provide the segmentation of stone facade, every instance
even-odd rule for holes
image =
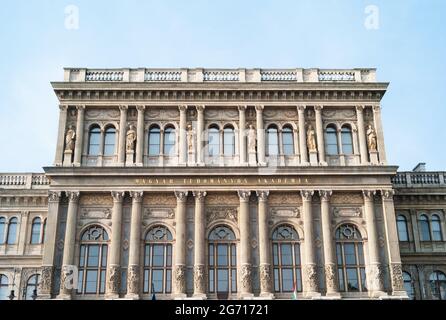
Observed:
[[[333,70],[307,69],[274,70],[252,69],[126,69],[106,70],[66,69],[64,81],[52,83],[60,104],[60,115],[55,162],[41,174],[0,174],[0,298],[5,298],[14,289],[16,298],[61,299],[150,299],[155,292],[158,299],[289,299],[295,292],[302,299],[407,299],[407,292],[420,300],[434,298],[437,282],[429,281],[433,272],[446,272],[445,221],[446,196],[444,174],[420,172],[397,173],[397,167],[387,164],[381,118],[381,100],[389,84],[376,82],[374,69]],[[418,228],[420,214],[430,218],[431,239],[421,241]],[[401,224],[397,219],[398,214],[407,218],[408,241],[398,241]],[[440,231],[433,220],[438,216]]]

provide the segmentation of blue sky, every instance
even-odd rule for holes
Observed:
[[[390,82],[389,90],[382,101],[384,134],[389,163],[399,165],[401,170],[410,170],[419,162],[426,162],[429,170],[446,170],[445,131],[443,125],[446,119],[446,30],[445,26],[446,0],[307,0],[247,0],[241,1],[225,0],[153,1],[131,0],[123,1],[3,0],[0,7],[0,172],[40,172],[42,166],[53,165],[58,119],[58,103],[49,82],[63,80],[63,67],[261,67],[265,68],[308,67],[333,68],[377,67],[379,81]],[[65,7],[72,4],[79,8],[79,30],[65,29]],[[363,26],[367,15],[364,10],[369,4],[379,7],[379,28],[371,30]]]

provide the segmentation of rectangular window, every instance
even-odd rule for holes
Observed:
[[[343,264],[342,257],[342,248],[340,244],[337,244],[336,247],[337,263],[338,265],[342,265]]]
[[[108,247],[107,245],[103,245],[102,248],[102,260],[101,265],[102,267],[106,267],[107,265],[107,257]]]
[[[357,269],[355,268],[347,268],[346,271],[347,279],[348,291],[359,291],[359,287]]]
[[[292,292],[294,287],[294,282],[293,269],[289,269],[283,268],[282,271],[282,291],[285,292]]]
[[[234,269],[232,269],[231,272],[231,292],[237,292],[237,271]]]
[[[84,267],[85,259],[85,245],[81,245],[80,249],[79,264],[80,267]]]
[[[169,269],[167,270],[166,271],[166,293],[171,293],[171,285],[172,279],[171,275],[172,271]]]
[[[345,291],[344,275],[343,270],[342,268],[338,268],[338,273],[339,289],[341,291]]]
[[[356,265],[356,261],[355,246],[354,244],[346,243],[344,246],[345,265]]]
[[[362,287],[362,291],[367,291],[367,283],[365,268],[360,268],[361,282]]]
[[[214,265],[214,247],[211,243],[211,245],[209,245],[209,265],[212,266]]]
[[[106,271],[104,270],[101,271],[100,288],[100,294],[105,293],[106,277]]]
[[[153,245],[153,247],[152,266],[156,267],[160,267],[164,266],[164,246],[162,245]]]
[[[210,292],[214,292],[215,291],[214,288],[214,270],[209,270],[209,290]]]
[[[293,261],[292,257],[291,246],[290,244],[283,244],[279,247],[281,247],[281,262],[282,266],[288,266],[292,265],[292,261]]]
[[[294,247],[295,263],[296,267],[297,266],[301,264],[300,257],[300,248],[299,244],[295,244]]]
[[[228,270],[226,269],[218,269],[217,272],[217,291],[220,292],[228,292],[229,290],[228,286],[229,282],[229,277]]]
[[[87,270],[86,273],[85,292],[87,294],[97,293],[97,289],[98,271],[96,270]]]
[[[228,266],[228,258],[227,245],[219,245],[221,244],[217,245],[217,265],[220,266]]]
[[[231,266],[236,266],[236,247],[233,243],[231,246]]]
[[[144,293],[148,293],[149,291],[149,270],[144,270],[144,286],[143,291]]]
[[[289,156],[294,154],[294,150],[293,133],[291,132],[283,132],[282,136],[283,138],[283,149],[284,155],[285,155]]]
[[[275,244],[273,246],[273,263],[275,266],[279,265],[278,258],[278,246],[279,245]]]
[[[280,292],[279,279],[279,269],[275,268],[274,269],[274,288],[275,292]]]
[[[88,250],[87,267],[98,267],[99,265],[99,246],[97,245],[90,245],[89,247],[88,245]]]
[[[300,268],[296,268],[296,277],[297,291],[300,292],[302,291],[302,279],[301,270]]]
[[[84,271],[82,270],[80,270],[78,274],[78,282],[77,293],[81,294],[82,292],[82,287]]]
[[[171,267],[172,263],[172,246],[170,245],[165,246],[167,247],[166,249],[167,251],[166,266]]]
[[[150,245],[146,245],[145,248],[144,265],[146,266],[150,266],[150,252],[151,247]]]
[[[163,291],[163,280],[164,274],[163,270],[153,270],[152,273],[152,281],[155,294],[156,293],[162,293]]]

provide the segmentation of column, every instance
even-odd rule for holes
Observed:
[[[374,126],[376,131],[377,139],[377,147],[379,154],[379,159],[380,163],[385,164],[387,163],[386,158],[386,154],[384,141],[384,137],[382,124],[381,113],[381,108],[379,104],[373,106],[374,122]]]
[[[56,166],[62,166],[63,162],[63,158],[65,141],[66,126],[67,118],[67,114],[68,106],[66,105],[60,105],[59,107],[60,111],[59,118],[58,132],[58,136],[56,148],[56,154],[54,164]]]
[[[111,194],[113,198],[112,219],[112,231],[110,248],[108,266],[108,270],[107,289],[106,294],[109,299],[118,298],[119,296],[121,269],[120,263],[121,257],[121,239],[122,217],[122,208],[123,200],[125,193],[112,191]]]
[[[366,137],[365,131],[364,116],[363,112],[364,108],[364,106],[360,105],[361,106],[356,106],[357,120],[358,130],[359,142],[360,156],[361,160],[361,164],[366,164],[368,161],[368,155]]]
[[[317,105],[313,108],[315,109],[316,125],[316,132],[317,142],[319,161],[320,164],[325,165],[327,164],[325,157],[325,153],[324,134],[322,116],[322,112],[323,106],[321,105]]]
[[[259,267],[260,285],[261,289],[260,296],[266,298],[273,298],[272,289],[271,260],[271,250],[269,233],[268,220],[268,201],[269,191],[265,190],[261,191],[257,191],[256,193],[258,197],[258,209],[259,231]]]
[[[127,114],[128,106],[126,105],[121,105],[120,107],[119,105],[120,113],[119,135],[118,154],[118,165],[121,166],[125,166],[126,141],[127,118]]]
[[[246,134],[245,136],[246,128],[246,112],[247,106],[245,105],[240,105],[242,106],[238,106],[239,116],[239,163],[242,167],[247,165],[246,156],[247,152],[246,147]]]
[[[299,136],[299,144],[300,150],[301,164],[306,165],[308,165],[308,156],[306,140],[305,116],[305,112],[306,106],[304,105],[299,105],[298,107],[297,105],[298,114]]]
[[[396,221],[396,217],[393,200],[394,190],[390,189],[381,191],[385,231],[387,243],[386,243],[389,262],[390,275],[392,288],[392,295],[397,296],[407,297],[407,293],[405,292],[402,271],[402,266],[400,254],[399,243]]]
[[[187,143],[186,128],[187,116],[186,112],[188,107],[185,105],[181,105],[180,107],[179,105],[180,117],[180,121],[179,126],[180,124],[179,133],[179,164],[184,165],[186,165],[187,153]]]
[[[205,198],[207,193],[204,191],[193,192],[195,199],[194,236],[194,297],[199,298],[206,299],[206,252],[205,248],[206,240],[205,233],[206,219],[204,203]]]
[[[257,146],[258,164],[262,166],[262,165],[266,165],[265,156],[265,136],[263,120],[263,112],[264,106],[262,105],[256,105],[255,107],[256,111],[256,115],[257,135]]]
[[[203,166],[204,164],[203,139],[204,131],[204,114],[205,106],[203,105],[198,105],[197,107],[196,105],[197,115],[197,130],[196,139],[197,139],[196,143],[197,149],[196,147],[197,157],[197,162],[199,166]]]
[[[145,106],[141,105],[140,105],[136,107],[137,109],[137,129],[136,150],[136,165],[139,166],[143,166],[144,141],[144,120]]]
[[[364,202],[364,213],[366,220],[368,236],[369,265],[367,276],[370,278],[368,282],[370,285],[369,291],[373,297],[378,297],[384,295],[383,273],[384,271],[382,266],[380,262],[379,249],[378,234],[375,219],[374,196],[376,192],[371,190],[363,190]]]
[[[64,242],[63,260],[61,273],[59,298],[64,299],[71,299],[72,291],[77,284],[74,283],[76,268],[74,264],[74,254],[76,233],[77,219],[78,203],[80,192],[78,191],[65,192],[69,200],[66,222],[66,226]]]
[[[81,165],[83,149],[84,124],[84,121],[85,105],[75,107],[77,108],[77,117],[76,134],[77,136],[75,144],[74,159],[74,164],[75,166],[79,166]]]
[[[313,243],[314,243],[314,225],[312,211],[312,197],[315,191],[307,190],[301,190],[302,202],[302,214],[304,226],[304,253],[305,257],[304,261],[305,265],[303,269],[304,277],[304,288],[305,296],[310,297],[315,297],[320,296],[319,289],[318,273],[317,268],[315,251]]]
[[[240,212],[239,216],[240,232],[240,256],[239,273],[240,279],[239,283],[241,284],[240,293],[240,298],[252,297],[252,280],[251,276],[252,270],[251,262],[250,229],[250,223],[249,200],[251,192],[246,190],[239,190],[238,194],[240,201]]]
[[[325,265],[324,267],[325,271],[326,293],[327,296],[336,296],[340,297],[338,290],[337,274],[336,267],[336,261],[333,243],[334,243],[334,239],[331,225],[330,208],[330,198],[332,194],[332,190],[320,190],[319,193],[321,201],[321,219],[323,240],[324,256]]]
[[[24,255],[25,248],[25,244],[29,243],[28,242],[27,240],[28,230],[28,224],[30,211],[25,210],[20,212],[20,217],[18,234],[17,245],[17,251],[18,255]]]
[[[140,257],[141,235],[142,204],[143,195],[143,191],[133,191],[129,193],[132,200],[131,222],[130,233],[129,260],[128,272],[127,281],[127,293],[126,298],[135,299],[139,299],[140,287]]]
[[[46,229],[43,249],[41,278],[40,289],[40,293],[39,295],[41,299],[51,299],[54,277],[54,262],[56,245],[57,235],[57,227],[59,218],[60,192],[52,191],[48,191],[48,210],[46,224]]]
[[[174,290],[173,292],[175,297],[180,298],[186,298],[186,249],[185,245],[186,241],[186,203],[187,199],[188,191],[175,191],[175,195],[177,199],[177,205],[175,219],[176,217],[176,236],[174,252],[175,260],[174,273],[173,278]]]

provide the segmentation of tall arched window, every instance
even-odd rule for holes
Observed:
[[[220,145],[219,128],[213,125],[214,126],[209,127],[208,134],[208,150],[209,156],[214,157],[218,156],[220,152]]]
[[[276,126],[272,125],[268,127],[267,132],[267,137],[268,155],[272,156],[279,155],[279,151],[278,130]]]
[[[325,131],[325,150],[327,155],[337,155],[338,153],[338,148],[337,133],[336,128],[332,125],[328,125]]]
[[[79,275],[77,292],[80,294],[101,294],[105,293],[107,258],[109,236],[105,229],[100,226],[95,225],[88,228],[81,236],[79,262]]]
[[[431,220],[432,232],[433,240],[436,241],[442,241],[443,239],[441,227],[441,222],[440,218],[437,214],[433,214]]]
[[[38,274],[34,274],[36,275],[33,275],[28,279],[26,287],[26,291],[25,300],[35,300],[38,294],[38,287],[40,279],[40,275]]]
[[[4,217],[0,217],[0,244],[4,244],[5,243],[6,231],[6,219]]]
[[[144,280],[143,293],[171,293],[172,275],[172,244],[173,238],[171,233],[165,226],[155,226],[149,230],[146,236],[145,241],[144,266]]]
[[[405,216],[400,214],[400,215],[397,216],[397,226],[399,241],[409,241],[408,234],[407,221]]]
[[[225,156],[233,156],[235,153],[235,139],[234,128],[229,125],[224,128],[223,135],[223,143],[224,141],[223,148],[223,152]]]
[[[425,215],[423,214],[419,216],[418,222],[420,231],[420,235],[421,241],[431,241],[431,238],[430,229],[428,217]]]
[[[291,127],[287,126],[285,126],[282,130],[282,137],[283,151],[284,155],[289,156],[294,154],[294,146],[293,131]]]
[[[340,291],[351,292],[358,292],[367,291],[365,267],[363,249],[363,241],[360,233],[356,226],[348,224],[346,224],[339,227],[336,232],[336,250],[339,287]]]
[[[234,293],[237,292],[237,263],[236,259],[237,255],[236,250],[236,239],[235,235],[231,229],[225,226],[217,226],[210,232],[208,249],[209,259],[208,263],[209,269],[209,273],[208,282],[209,292],[214,293],[216,292],[219,297],[223,298],[227,298],[230,292]]]
[[[9,291],[9,281],[7,276],[2,274],[0,274],[0,300],[6,300],[8,299]]]
[[[100,147],[101,131],[99,126],[94,126],[90,129],[89,136],[89,143],[88,154],[92,156],[96,156],[99,155]]]
[[[301,293],[302,289],[301,262],[299,237],[296,231],[292,226],[283,225],[278,227],[274,230],[272,238],[273,248],[273,264],[274,270],[273,274],[274,280],[274,292],[292,292],[295,285],[297,291]]]
[[[37,217],[33,220],[32,224],[31,233],[31,244],[37,244],[41,243],[41,219],[38,217]]]
[[[410,274],[406,272],[403,272],[403,280],[405,291],[407,292],[409,299],[413,300],[415,297],[414,290],[414,286]]]
[[[431,275],[429,279],[431,288],[432,298],[436,300],[446,300],[446,276],[443,272],[439,271],[434,271]]]
[[[342,125],[341,132],[342,148],[343,154],[349,155],[353,154],[353,146],[352,131],[350,127],[351,126],[345,125],[343,127]]]
[[[171,156],[175,155],[175,145],[176,139],[175,128],[171,126],[169,126],[165,128],[164,133],[164,155]]]
[[[116,153],[115,152],[116,130],[112,125],[105,130],[104,147],[104,156],[112,156]]]
[[[14,244],[16,243],[17,235],[17,229],[18,219],[14,217],[15,218],[11,218],[9,222],[7,240],[7,244]]]
[[[160,137],[161,139],[160,129],[156,124],[149,129],[149,140],[148,138],[149,144],[149,156],[158,156],[160,153]]]

